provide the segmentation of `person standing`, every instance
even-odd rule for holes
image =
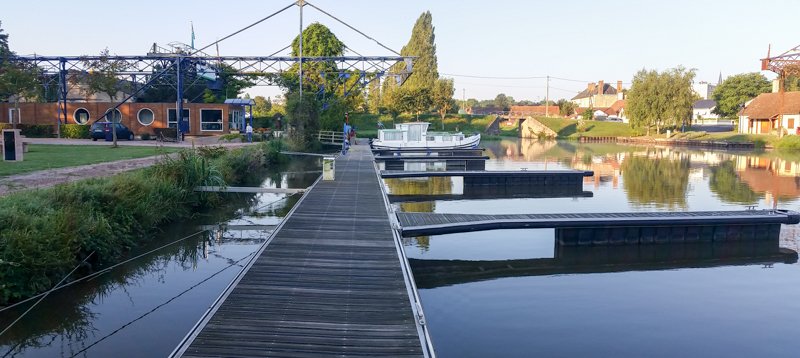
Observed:
[[[248,123],[245,129],[246,131],[247,141],[252,144],[253,129],[250,123]]]
[[[349,122],[347,116],[346,116],[343,127],[343,136],[342,151],[342,155],[346,155],[349,148],[349,135],[351,127],[350,128]]]

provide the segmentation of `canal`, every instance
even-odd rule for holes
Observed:
[[[404,239],[438,357],[612,356],[616,357],[729,356],[795,357],[800,325],[800,268],[796,259],[798,226],[783,226],[780,241],[763,245],[659,245],[622,249],[564,248],[554,243],[554,230],[500,230]],[[271,194],[231,195],[226,205],[197,216],[193,221],[167,225],[156,240],[128,255],[134,259],[97,276],[52,293],[0,339],[0,357],[161,357],[171,352],[269,235],[269,225],[277,224],[300,197]],[[475,191],[458,178],[384,180],[397,208],[409,212],[463,213],[541,213],[716,210],[738,210],[746,207],[800,209],[800,157],[776,153],[708,151],[686,149],[510,139],[485,142],[488,170],[590,169],[597,175],[585,179],[582,194],[571,195],[513,190]],[[256,180],[263,187],[305,188],[317,179],[321,165],[317,159],[296,159]],[[30,307],[28,303],[0,312],[0,326],[4,327]],[[196,234],[211,225],[263,225],[259,230],[213,229]],[[420,195],[438,195],[434,201],[420,199]]]
[[[618,357],[732,356],[797,357],[796,338],[800,333],[800,268],[796,259],[798,226],[783,226],[780,239],[763,245],[664,244],[630,248],[567,248],[555,244],[553,229],[501,230],[409,238],[405,243],[437,354],[441,357],[568,357],[579,356]],[[521,213],[741,210],[747,207],[800,209],[800,158],[776,153],[708,151],[684,148],[652,147],[511,139],[483,143],[487,148],[487,170],[577,169],[594,171],[595,176],[584,180],[584,194],[550,198],[518,192],[499,193],[503,198],[487,199],[465,186],[459,178],[385,179],[396,208],[410,212],[512,214]],[[418,199],[423,194],[437,194],[435,202]],[[415,199],[402,200],[403,194]]]
[[[165,225],[156,239],[130,253],[131,261],[115,267],[105,273],[54,292],[42,301],[0,338],[0,357],[165,357],[173,350],[251,257],[271,232],[270,225],[277,225],[301,196],[280,194],[223,194],[228,196],[224,205],[199,214],[190,221]],[[289,164],[273,167],[251,179],[252,184],[263,187],[302,188],[310,186],[322,172],[320,159],[293,157]],[[29,303],[0,312],[0,326],[4,328],[31,307]],[[206,228],[220,224],[233,227],[249,226],[256,230],[233,230],[229,228]]]

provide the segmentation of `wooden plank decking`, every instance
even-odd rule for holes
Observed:
[[[176,350],[174,355],[186,357],[368,357],[386,356],[397,357],[420,357],[428,355],[426,335],[416,317],[419,306],[412,303],[415,295],[406,273],[405,260],[398,249],[386,209],[385,200],[369,149],[365,146],[354,146],[350,153],[336,160],[336,180],[318,182],[310,189],[278,228],[257,257],[234,282],[201,322]]]

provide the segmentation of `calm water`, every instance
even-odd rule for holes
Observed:
[[[0,357],[166,357],[194,325],[268,236],[269,230],[226,230],[207,231],[183,240],[112,270],[108,273],[52,293],[22,320],[0,338]],[[168,225],[157,239],[130,255],[132,257],[198,232],[205,225],[224,223],[231,225],[273,225],[278,223],[300,197],[280,194],[232,195],[227,204],[202,215],[190,222]],[[311,185],[320,174],[321,165],[318,161],[294,158],[289,165],[277,169],[258,180],[263,187],[301,188]],[[0,326],[5,327],[29,307],[23,306],[0,313]]]
[[[780,241],[757,245],[667,245],[615,249],[558,247],[552,229],[491,231],[412,238],[406,241],[406,250],[412,265],[437,353],[442,357],[541,356],[656,357],[697,356],[800,357],[800,264],[789,249],[797,251],[798,226],[783,226]],[[800,160],[772,153],[714,152],[675,148],[654,148],[614,145],[508,140],[483,143],[489,148],[487,169],[570,169],[593,170],[597,176],[585,180],[583,190],[593,192],[587,196],[537,199],[518,197],[484,200],[444,200],[394,203],[404,211],[448,213],[528,213],[699,210],[738,210],[750,205],[800,210]],[[385,180],[392,194],[470,194],[459,179],[436,178],[421,180]]]

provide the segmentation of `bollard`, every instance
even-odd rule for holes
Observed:
[[[323,157],[323,180],[330,181],[335,180],[335,157]]]

